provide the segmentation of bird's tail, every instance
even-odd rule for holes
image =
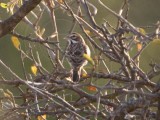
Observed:
[[[80,80],[81,70],[80,68],[74,68],[73,71],[72,78],[73,82],[78,82]]]

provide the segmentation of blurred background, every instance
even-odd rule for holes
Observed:
[[[153,25],[157,23],[160,19],[160,0],[130,0],[129,14],[128,19],[133,25],[137,27],[141,27]],[[1,38],[0,39],[0,59],[21,77],[24,78],[22,70],[23,71],[20,52],[14,47],[11,41],[11,35],[7,35]],[[160,63],[160,43],[158,40],[157,42],[153,42],[149,44],[140,57],[140,66],[144,71],[148,71],[150,67],[149,68],[149,63],[153,62]],[[71,17],[65,13],[62,9],[58,8],[55,9],[56,15],[57,25],[58,29],[60,42],[60,46],[64,49],[67,43],[63,38],[67,35],[71,27],[72,23],[73,22]],[[90,2],[94,4],[98,9],[98,13],[95,17],[96,22],[100,25],[106,20],[114,27],[117,21],[117,18],[115,17],[103,8],[100,6],[96,0],[90,0]],[[36,43],[37,44],[35,48],[34,49],[40,53],[40,55],[43,65],[47,70],[51,72],[52,70],[51,64],[49,59],[47,53],[42,45]],[[51,26],[50,17],[49,17],[47,12],[45,11],[42,18],[43,18],[40,22],[40,24],[41,28],[45,28],[45,32],[44,37],[49,35],[53,33],[53,30]],[[124,0],[102,0],[105,4],[118,13],[120,8],[121,8],[123,1]],[[30,34],[32,30],[31,28],[27,26],[24,22],[21,22],[16,28],[15,30],[19,33],[25,35],[23,36]],[[0,19],[2,20],[7,19],[10,15],[11,14],[7,13],[6,9],[0,8]],[[28,59],[24,59],[25,63],[25,68],[29,74],[30,72],[31,74],[30,66],[34,63]],[[9,73],[0,65],[0,73],[7,79],[11,79],[11,77]],[[20,40],[22,49],[27,52],[29,52],[28,45],[29,43],[22,40]],[[144,30],[148,33],[153,32],[155,28],[147,28]],[[108,66],[114,67],[114,63],[110,62],[109,61]],[[133,54],[136,50],[136,48],[133,48],[133,53],[130,54]],[[74,30],[76,31],[80,31],[78,27]],[[6,0],[2,0],[2,2],[6,2]],[[32,17],[29,16],[29,17],[32,21]],[[35,44],[35,43],[31,43],[32,45]]]
[[[146,33],[150,33],[155,31],[155,28],[146,28],[146,26],[152,26],[156,24],[160,19],[160,0],[130,0],[130,3],[128,19],[135,27],[142,27]],[[19,76],[24,79],[24,70],[22,66],[22,62],[21,57],[24,57],[25,71],[33,77],[35,77],[31,71],[31,67],[34,63],[20,54],[22,53],[16,49],[13,45],[11,39],[11,35],[8,34],[0,39],[0,59],[8,66]],[[73,19],[60,7],[55,8],[55,13],[58,30],[60,43],[60,46],[64,51],[67,44],[67,41],[63,39],[69,32],[73,23]],[[149,63],[160,63],[160,41],[157,41],[149,43],[143,52],[140,57],[140,67],[146,72],[148,72],[150,68]],[[29,53],[30,51],[28,47],[30,43],[33,49],[34,49],[34,53],[38,52],[43,66],[51,73],[53,70],[51,62],[48,56],[46,48],[42,45],[37,43],[33,43],[26,41],[20,39],[21,47],[24,52]],[[115,17],[98,4],[97,0],[88,0],[92,3],[97,7],[98,11],[97,15],[95,17],[97,24],[101,26],[107,20],[111,25],[115,27],[117,23],[117,18]],[[45,10],[39,25],[41,29],[45,28],[45,32],[43,36],[45,38],[50,35],[54,32],[50,18],[46,10]],[[20,34],[26,36],[30,34],[34,34],[34,31],[27,25],[23,21],[18,24],[15,30]],[[125,0],[102,0],[105,4],[113,10],[118,13],[124,1]],[[10,73],[0,64],[0,77],[4,77],[5,79],[10,80],[14,79]],[[10,15],[6,9],[0,7],[0,20],[6,20]],[[115,63],[107,59],[106,58],[106,62],[109,69],[115,71],[119,66]],[[98,53],[98,51],[91,47],[92,53],[92,58],[94,58],[97,56],[93,53]],[[136,45],[130,52],[131,56],[132,56],[137,52]],[[65,58],[64,64],[68,70],[71,70]],[[11,88],[11,86],[0,85],[0,88]],[[77,25],[74,30],[78,32],[82,32]],[[28,18],[32,21],[34,21],[33,17],[29,13]],[[15,94],[19,95],[18,90],[11,89]],[[77,10],[75,5],[73,2],[72,9]],[[85,69],[90,69],[92,65],[88,65]],[[160,82],[160,75],[155,80]],[[99,72],[104,72],[103,69],[99,68]],[[6,0],[0,1],[6,3]],[[103,84],[103,82],[99,82],[98,84]]]

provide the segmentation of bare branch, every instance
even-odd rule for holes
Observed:
[[[3,21],[0,22],[0,37],[1,37],[7,34],[14,29],[19,22],[31,11],[42,1],[40,0],[26,0],[22,6],[16,11],[18,12],[16,12],[11,16],[7,19]]]

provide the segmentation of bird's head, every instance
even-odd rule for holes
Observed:
[[[81,35],[77,33],[74,32],[70,34],[64,39],[67,39],[69,42],[71,44],[84,43],[84,41]]]

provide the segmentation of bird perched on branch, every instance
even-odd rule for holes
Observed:
[[[83,57],[84,54],[88,54],[86,55],[90,56],[90,50],[88,46],[86,44],[83,38],[80,34],[74,32],[74,33],[69,34],[66,38],[67,39],[69,43],[67,48],[66,55],[70,64],[71,64],[72,68],[72,78],[73,82],[79,82],[82,68],[86,65],[88,61]]]

